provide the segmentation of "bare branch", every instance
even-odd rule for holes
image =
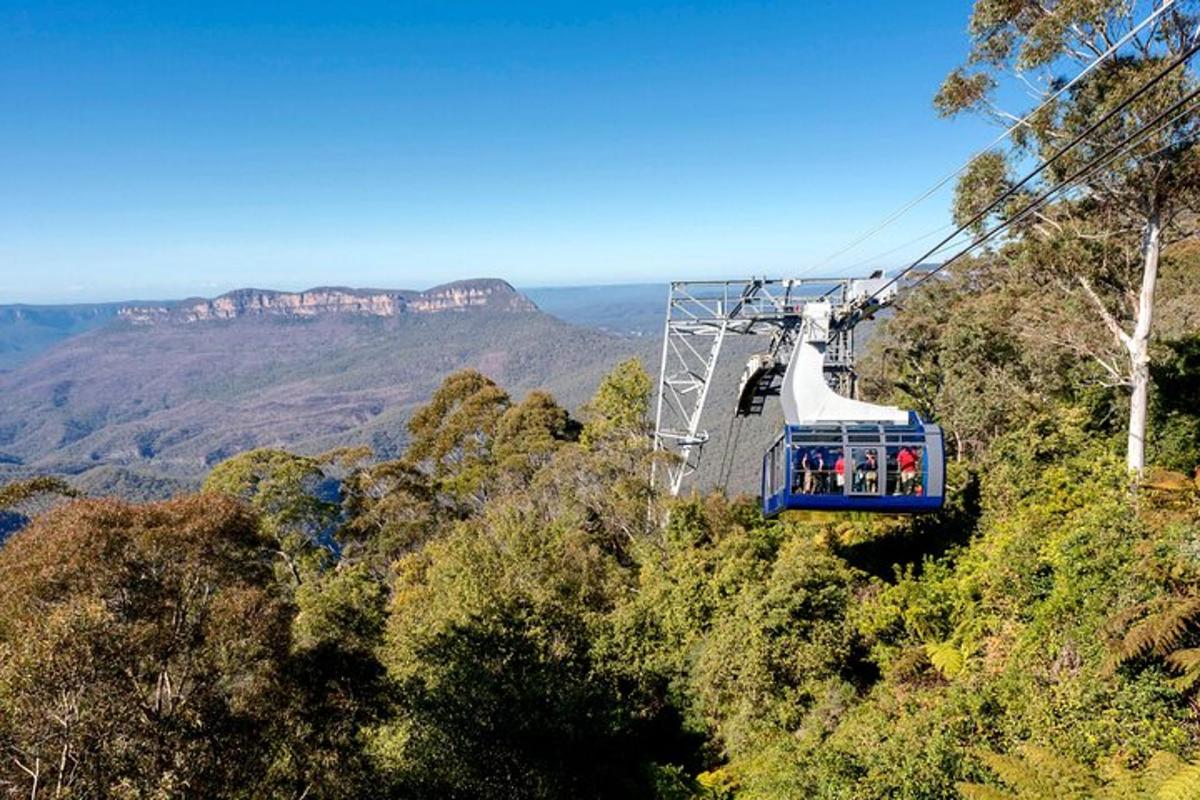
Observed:
[[[1076,23],[1072,23],[1070,28],[1078,37],[1081,45],[1089,50],[1094,57],[1098,58],[1102,56],[1104,52],[1103,48],[1096,45],[1092,40],[1096,34],[1090,36]],[[1110,47],[1112,43],[1108,43]],[[1101,38],[1104,38],[1102,34]]]
[[[1093,288],[1090,282],[1082,274],[1075,277],[1098,312],[1102,320],[1111,332],[1118,343],[1127,348],[1130,346],[1131,340],[1129,334],[1127,334],[1104,304]]]

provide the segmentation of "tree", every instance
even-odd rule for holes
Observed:
[[[377,654],[386,618],[386,587],[363,565],[345,565],[327,571],[301,585],[295,593],[296,613],[293,624],[293,644],[285,666],[287,687],[274,712],[277,727],[267,790],[259,796],[298,798],[317,797],[330,800],[378,797],[382,777],[367,748],[370,730],[389,719],[393,706],[392,688]]]
[[[451,374],[446,378],[428,403],[414,414],[407,425],[412,438],[405,455],[406,460],[427,470],[441,491],[449,498],[477,509],[485,501],[492,474],[493,457],[491,450],[497,424],[511,403],[507,394],[481,373],[468,369]]]
[[[269,565],[270,542],[260,534],[254,515],[240,502],[215,495],[198,495],[156,505],[132,506],[112,501],[79,501],[41,516],[0,550],[0,788],[23,797],[251,797],[265,773],[270,751],[272,714],[288,650],[290,609],[279,593]]]
[[[565,442],[578,439],[579,426],[548,392],[538,390],[532,392],[518,404],[507,409],[497,423],[493,452],[497,468],[526,482],[539,469],[547,464],[555,451]]]
[[[1067,322],[1065,342],[1103,367],[1111,383],[1130,390],[1127,467],[1139,475],[1143,473],[1150,379],[1150,350],[1160,258],[1167,245],[1195,233],[1193,208],[1200,188],[1200,157],[1195,144],[1200,118],[1194,106],[1085,179],[1079,198],[1055,204],[1021,227],[1040,280],[1058,293],[1090,308],[1094,324],[1084,338]],[[1007,124],[1020,117],[998,107],[995,97],[1002,77],[1016,78],[1042,102],[1066,82],[1059,73],[1088,66],[1152,11],[1154,3],[1123,0],[1063,0],[1051,4],[1032,0],[978,0],[970,20],[971,52],[966,65],[951,72],[936,96],[934,105],[946,116],[971,110]],[[1181,0],[1131,40],[1123,53],[1109,59],[1015,130],[1013,161],[1032,155],[1043,160],[1088,129],[1190,46],[1196,19],[1194,2]],[[1046,183],[1055,183],[1097,156],[1126,141],[1135,130],[1183,97],[1196,81],[1190,69],[1178,69],[1119,113],[1046,171]],[[961,179],[955,208],[960,221],[983,208],[1009,186],[1005,160],[995,152],[978,159]],[[1017,202],[1001,211],[1001,216],[1013,212]],[[1051,304],[1060,320],[1064,309]]]
[[[585,421],[578,444],[560,448],[552,461],[536,474],[531,487],[541,507],[558,509],[558,515],[573,511],[582,517],[581,522],[602,546],[628,561],[630,544],[654,527],[649,512],[652,494],[649,482],[651,447],[648,407],[651,385],[649,377],[638,359],[630,359],[618,365],[603,379],[594,396],[584,408]]]
[[[604,378],[593,397],[585,408],[585,422],[581,439],[585,446],[594,447],[606,441],[628,442],[632,440],[636,443],[646,438],[650,432],[648,413],[650,396],[652,388],[651,380],[640,360],[633,358],[620,363]]]
[[[76,490],[60,478],[49,476],[38,476],[32,478],[16,481],[0,487],[0,544],[13,533],[25,526],[33,515],[47,510],[55,503],[80,496]]]
[[[61,479],[53,476],[41,476],[14,482],[0,487],[0,509],[5,509],[46,496],[57,496],[63,498],[70,498],[77,497],[78,493],[71,486]]]
[[[568,509],[559,509],[566,521],[545,521],[542,510],[505,497],[492,499],[485,515],[464,521],[396,564],[397,577],[384,652],[389,671],[398,688],[398,719],[386,728],[377,747],[396,776],[403,796],[422,798],[604,798],[645,797],[647,744],[636,738],[612,680],[592,653],[592,641],[622,586],[620,570],[612,557],[596,548],[584,532],[571,528]]]
[[[1025,417],[1063,391],[1061,376],[1071,371],[1065,361],[1024,338],[1019,320],[1030,305],[1043,301],[1004,275],[1007,265],[998,258],[984,257],[963,264],[954,274],[926,282],[906,295],[895,316],[882,322],[877,334],[872,336],[862,364],[863,392],[917,411],[942,423],[954,445],[952,450],[958,459],[981,456],[990,442],[1010,428],[1013,420]]]
[[[381,580],[388,576],[392,562],[424,544],[436,529],[439,508],[430,477],[417,467],[402,459],[364,466],[351,472],[342,483],[343,504],[346,520],[338,535],[343,549],[343,558],[354,563],[366,563]]]
[[[331,534],[339,516],[339,504],[335,502],[336,490],[326,486],[324,463],[319,459],[271,449],[258,449],[239,454],[223,462],[213,469],[203,484],[203,491],[224,494],[243,499],[256,511],[263,529],[277,544],[276,552],[284,564],[292,582],[299,585],[313,570],[319,569],[338,548]]]
[[[284,666],[286,677],[272,716],[276,726],[271,752],[271,766],[262,791],[289,797],[355,798],[370,791],[376,774],[364,747],[364,729],[383,720],[391,706],[384,671],[375,653],[382,634],[386,589],[382,579],[388,558],[395,558],[406,485],[401,479],[413,470],[395,465],[360,466],[366,454],[359,449],[341,449],[310,458],[276,450],[255,450],[235,456],[214,469],[205,484],[205,492],[231,495],[246,501],[258,514],[259,525],[287,566],[285,583],[295,607],[292,644]],[[348,514],[356,515],[338,529],[338,522]]]

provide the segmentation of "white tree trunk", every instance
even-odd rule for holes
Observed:
[[[1149,367],[1150,360],[1149,345],[1153,313],[1153,307],[1161,247],[1161,231],[1159,214],[1155,212],[1148,218],[1144,251],[1144,266],[1134,331],[1125,341],[1131,360],[1131,378],[1132,388],[1128,435],[1127,462],[1128,469],[1139,477],[1143,475],[1145,467],[1145,443],[1150,376]]]

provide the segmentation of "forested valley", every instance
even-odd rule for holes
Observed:
[[[859,365],[863,397],[916,410],[947,430],[948,502],[940,514],[906,517],[790,512],[764,520],[757,498],[699,491],[673,499],[651,484],[653,381],[636,359],[620,364],[574,416],[542,390],[514,398],[478,370],[455,371],[410,419],[404,455],[380,462],[366,446],[312,456],[259,448],[216,464],[200,492],[148,505],[81,496],[69,483],[49,475],[0,487],[0,521],[13,532],[0,546],[0,795],[13,798],[273,798],[769,800],[774,798],[1031,800],[1200,798],[1200,180],[1195,109],[1073,193],[1027,211],[1014,163],[995,153],[978,158],[957,187],[954,216],[978,231],[1003,220],[1009,233],[905,290]],[[1098,46],[1130,3],[1033,4],[980,0],[971,23],[972,59],[937,94],[939,111],[994,113],[990,95],[1000,72],[1055,67]],[[1088,128],[1186,44],[1192,18],[1165,16],[1155,46],[1098,70],[1018,135],[1019,158],[1045,160],[1067,138],[1086,129],[1094,152],[1126,133]],[[1194,77],[1176,72],[1119,120],[1149,119],[1191,88]]]

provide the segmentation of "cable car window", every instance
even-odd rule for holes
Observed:
[[[823,494],[845,494],[845,474],[847,470],[844,447],[830,447],[824,449],[825,464],[826,466],[823,485],[825,490]]]
[[[855,494],[864,494],[877,495],[879,491],[880,448],[876,447],[851,447],[853,470],[851,492]]]
[[[888,447],[888,479],[887,494],[897,496],[918,496],[924,494],[923,479],[923,448],[918,446],[902,445]]]
[[[796,444],[826,444],[833,440],[841,438],[827,435],[793,435],[791,441]]]
[[[781,441],[774,449],[773,465],[774,475],[774,491],[782,491],[786,485],[786,465],[787,449]]]
[[[794,464],[797,465],[793,493],[815,495],[839,494],[842,492],[837,470],[842,448],[828,446],[796,447]]]

